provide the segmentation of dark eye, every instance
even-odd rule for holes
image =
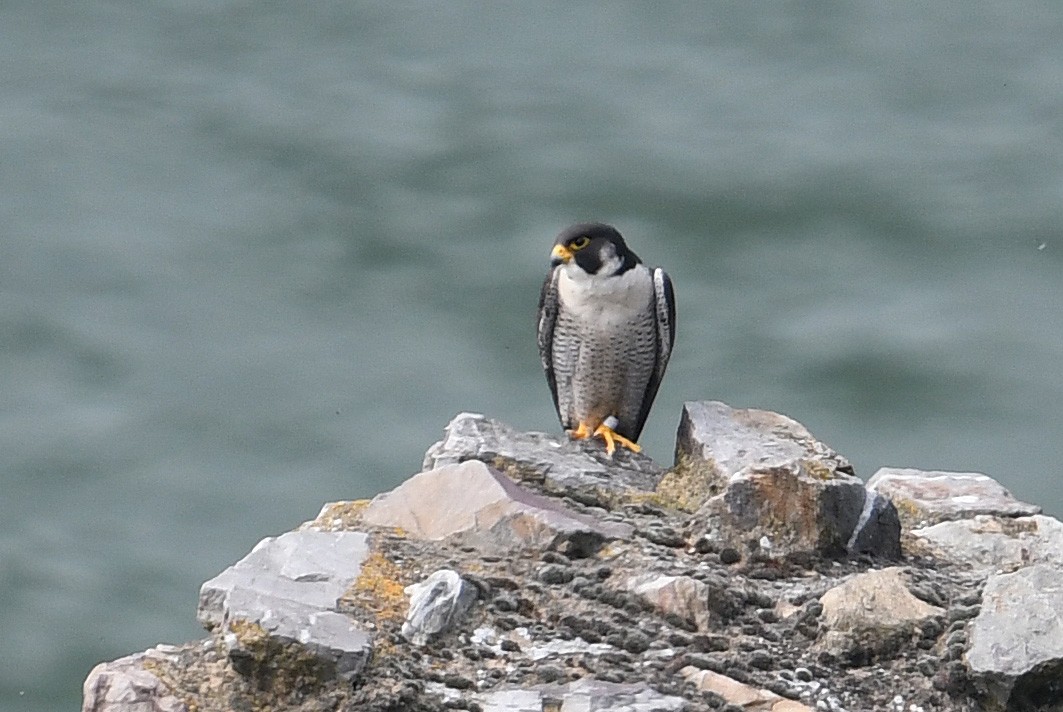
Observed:
[[[571,248],[577,250],[585,248],[590,242],[590,238],[586,236],[579,236],[573,240],[570,244]]]

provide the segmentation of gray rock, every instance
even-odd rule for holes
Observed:
[[[552,434],[517,431],[505,424],[478,414],[460,413],[447,425],[443,439],[428,448],[422,469],[427,470],[471,460],[480,460],[503,472],[515,480],[540,483],[547,492],[567,495],[589,504],[608,504],[616,502],[632,491],[653,491],[663,474],[663,469],[644,455],[620,449],[610,459],[605,453],[604,446],[597,440],[571,441],[564,433]]]
[[[722,484],[731,476],[750,467],[765,468],[779,467],[796,460],[807,460],[819,463],[832,473],[854,474],[850,463],[831,448],[818,440],[800,423],[784,415],[769,411],[754,409],[736,409],[717,401],[695,401],[684,403],[676,444],[676,461],[678,466],[685,457],[709,465],[715,478]]]
[[[1035,564],[1013,573],[990,576],[983,591],[981,610],[969,626],[966,660],[973,681],[991,703],[991,709],[1023,710],[1056,709],[1063,698],[1063,600],[1063,567],[1047,564]]]
[[[359,532],[325,532],[305,530],[291,532],[262,540],[243,559],[201,586],[197,616],[200,623],[210,631],[226,618],[228,598],[234,590],[257,592],[273,598],[296,601],[312,609],[329,610],[335,608],[337,600],[359,574],[361,562],[368,553],[367,535]]]
[[[544,497],[526,490],[496,470],[475,459],[459,464],[444,466],[415,475],[392,491],[375,497],[362,514],[363,522],[381,526],[400,527],[409,537],[431,540],[456,538],[479,549],[504,552],[521,548],[556,549],[583,556],[591,555],[607,540],[632,536],[632,526],[598,521],[567,510],[556,499]]]
[[[899,532],[888,504],[867,497],[863,483],[855,476],[847,460],[819,441],[800,423],[777,413],[753,409],[734,409],[721,402],[685,402],[677,439],[675,470],[667,476],[659,489],[684,509],[700,503],[692,521],[691,532],[742,552],[757,551],[774,558],[796,553],[840,555],[850,552],[895,557],[899,554]]]
[[[407,587],[406,592],[410,597],[409,611],[401,630],[403,637],[422,647],[432,638],[450,630],[460,622],[477,598],[477,589],[453,570],[443,569],[432,574],[422,582]]]
[[[932,471],[904,468],[880,468],[868,482],[868,488],[889,498],[899,510],[904,528],[909,529],[986,514],[1008,517],[1028,516],[1041,513],[1041,507],[1017,500],[1002,486],[992,478],[980,473]]]
[[[968,519],[943,522],[929,527],[913,530],[910,534],[916,545],[939,557],[979,570],[996,571],[1010,571],[1035,563],[1054,563],[1063,565],[1063,523],[1054,518],[1043,515],[1016,518],[979,515]]]
[[[867,490],[865,494],[864,508],[846,546],[847,550],[850,554],[870,554],[889,559],[899,559],[902,553],[900,539],[901,527],[899,515],[893,503],[886,497],[879,493]]]
[[[172,694],[167,686],[157,677],[144,667],[144,662],[169,657],[172,650],[171,646],[159,646],[149,650],[95,666],[84,682],[82,712],[188,712],[185,703]]]
[[[678,672],[699,690],[714,693],[731,705],[750,712],[813,712],[812,708],[794,700],[786,699],[768,690],[759,689],[713,671],[699,669],[693,666],[686,666]]]
[[[729,479],[722,493],[710,498],[691,518],[691,531],[721,545],[731,547],[740,552],[755,551],[764,556],[779,558],[798,553],[840,556],[845,554],[864,508],[865,490],[862,482],[854,476],[838,473],[828,474],[814,462],[800,460],[777,466],[751,466],[738,472]],[[894,552],[896,545],[888,543],[882,547],[885,552]]]
[[[249,589],[236,589],[229,596],[223,639],[236,669],[244,675],[260,674],[270,669],[274,657],[284,657],[283,665],[291,666],[296,659],[305,660],[323,682],[335,675],[351,682],[361,671],[371,652],[371,638],[352,619],[338,612],[311,607],[290,599],[274,597]]]
[[[676,576],[648,573],[630,579],[627,583],[627,590],[648,602],[663,615],[673,614],[693,623],[700,630],[707,630],[710,622],[709,595],[709,585],[688,576]]]
[[[900,568],[892,567],[859,574],[826,592],[820,599],[822,605],[821,624],[822,635],[816,644],[817,648],[828,651],[852,664],[862,665],[879,656],[889,656],[917,636],[922,622],[935,617],[944,617],[945,611],[916,598],[908,589]]]
[[[220,629],[234,667],[245,676],[263,674],[275,664],[291,665],[293,659],[304,660],[323,681],[336,675],[351,681],[361,670],[371,651],[371,638],[353,620],[336,611],[337,601],[358,576],[362,562],[369,553],[366,535],[359,532],[328,532],[302,530],[263,540],[243,559],[203,585],[200,592],[199,620],[209,630]]]
[[[615,683],[584,678],[564,685],[548,685],[525,689],[499,689],[475,697],[485,712],[541,712],[550,708],[562,712],[591,712],[595,711],[624,712],[666,712],[682,710],[686,704],[682,698],[659,693],[644,683]]]

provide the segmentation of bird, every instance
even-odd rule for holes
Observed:
[[[648,268],[628,246],[617,228],[601,222],[572,224],[555,238],[550,257],[551,269],[543,282],[538,309],[538,344],[541,361],[561,425],[573,440],[599,438],[604,441],[608,457],[612,457],[617,446],[639,453],[638,440],[663,377],[674,345],[676,317],[674,293],[670,277],[660,268]]]

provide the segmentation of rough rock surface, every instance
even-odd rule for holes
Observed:
[[[769,691],[755,688],[721,674],[689,666],[680,670],[680,674],[702,691],[717,694],[729,704],[749,712],[812,712],[812,708],[793,700],[789,700]]]
[[[410,598],[409,610],[401,630],[402,635],[416,645],[426,645],[430,639],[448,631],[458,625],[478,597],[474,586],[466,581],[455,571],[448,569],[441,569],[428,577],[425,581],[407,586],[404,590]]]
[[[603,522],[571,512],[556,500],[533,493],[519,486],[504,475],[480,461],[473,460],[453,465],[447,465],[415,475],[395,489],[373,499],[362,514],[363,521],[378,526],[400,527],[411,537],[434,540],[455,537],[484,551],[508,551],[515,548],[526,547],[592,554],[608,539],[631,537],[631,527],[620,523]]]
[[[676,461],[681,462],[684,457],[692,457],[702,466],[712,471],[709,479],[723,483],[731,476],[752,466],[766,468],[779,467],[796,460],[815,461],[831,472],[854,474],[850,463],[831,448],[818,440],[800,423],[784,415],[758,409],[736,409],[717,401],[696,401],[684,403],[676,444]]]
[[[693,525],[716,547],[732,547],[745,556],[758,555],[779,558],[794,555],[818,555],[839,556],[849,552],[895,557],[900,553],[900,527],[892,506],[868,493],[863,483],[854,476],[849,462],[815,438],[799,422],[773,412],[749,409],[733,409],[720,402],[689,402],[684,405],[677,442],[675,471],[666,477],[659,488],[667,494],[677,481],[684,484],[684,491],[700,493],[682,501],[686,508],[697,509]]]
[[[178,698],[172,694],[167,686],[149,669],[153,663],[162,660],[169,660],[177,649],[172,646],[158,646],[147,651],[124,657],[114,661],[97,665],[89,674],[83,686],[83,712],[188,712],[188,707]]]
[[[361,564],[368,552],[366,536],[358,532],[296,531],[262,541],[243,559],[203,585],[200,594],[199,619],[208,630],[219,628],[235,669],[249,676],[266,677],[273,675],[276,661],[281,658],[286,665],[297,659],[307,674],[327,677],[336,674],[345,679],[352,679],[361,671],[371,652],[371,637],[352,619],[336,611],[339,599],[359,574]]]
[[[692,421],[686,427],[708,438],[696,458],[688,447],[662,482],[660,467],[624,452],[611,461],[598,443],[569,443],[564,437],[519,433],[480,416],[459,416],[427,457],[430,464],[453,465],[476,459],[504,472],[514,483],[475,463],[417,478],[423,509],[399,506],[379,519],[380,502],[333,502],[297,531],[263,542],[241,562],[204,585],[199,615],[211,634],[202,641],[101,665],[86,683],[86,708],[98,712],[269,710],[273,712],[429,712],[458,709],[498,712],[701,710],[964,712],[998,709],[1053,710],[1054,676],[1063,657],[1048,642],[1020,666],[996,656],[982,635],[1023,616],[1031,587],[1041,592],[1033,611],[1051,610],[1059,568],[1050,565],[1006,596],[985,587],[998,619],[983,618],[982,588],[989,571],[966,562],[958,546],[936,552],[909,531],[903,572],[881,571],[884,561],[846,543],[860,537],[860,520],[880,522],[877,536],[889,538],[888,503],[853,488],[844,461],[792,420],[762,411],[730,411],[745,429],[746,449],[718,447],[725,462],[738,463],[760,447],[780,458],[739,464],[715,492],[706,487],[712,437]],[[839,527],[830,543],[780,553],[796,528],[789,510],[806,504],[799,496],[752,499],[750,525],[760,538],[739,547],[711,538],[703,506],[756,468],[842,485],[847,514],[823,513],[837,520],[857,518],[850,533]],[[829,593],[884,579],[890,595],[854,595],[863,614],[837,617]],[[422,598],[441,602],[443,626],[425,625],[417,641],[409,626],[424,608]],[[592,546],[565,546],[567,525],[605,529]],[[408,528],[393,518],[415,511],[442,521],[432,502],[464,523],[456,527],[425,519]],[[783,477],[776,488],[815,486]],[[442,571],[449,583],[436,589],[432,574]],[[456,472],[475,475],[475,480],[448,480]],[[1049,532],[1055,521],[1044,517],[1038,530]],[[825,644],[834,633],[842,635],[840,647]]]
[[[1012,573],[990,576],[984,588],[980,610],[967,631],[969,644],[966,659],[975,683],[987,699],[991,709],[1026,710],[1063,709],[1063,576],[1063,569],[1049,564],[1035,564]]]
[[[911,593],[899,566],[859,574],[823,594],[819,599],[822,605],[821,624],[822,633],[816,645],[817,649],[827,651],[848,665],[863,665],[878,657],[891,655],[921,636],[922,625],[931,619],[945,617],[943,609],[920,600]]]
[[[485,695],[477,696],[483,712],[543,712],[555,705],[559,712],[579,712],[596,710],[622,712],[665,712],[682,710],[686,703],[681,697],[661,694],[642,685],[606,682],[584,678],[567,684],[540,686],[528,689],[499,690]]]
[[[867,483],[868,489],[882,494],[890,499],[896,507],[906,528],[924,527],[946,521],[969,518],[978,515],[998,515],[1004,517],[1030,516],[1042,513],[1040,506],[1016,500],[1011,493],[990,477],[980,473],[929,471],[907,468],[880,468]]]
[[[432,445],[426,453],[422,469],[427,470],[471,460],[480,460],[503,472],[515,481],[535,483],[548,493],[568,496],[590,505],[608,506],[632,491],[652,491],[665,471],[646,456],[619,448],[612,457],[606,455],[603,445],[597,440],[572,441],[566,435],[516,431],[505,424],[478,414],[460,413],[447,425],[443,440]]]
[[[1056,563],[1063,566],[1063,523],[1054,518],[1041,515],[1026,517],[1002,517],[987,515],[978,515],[968,519],[945,522],[911,531],[910,535],[913,545],[943,558],[978,569],[1011,571],[1034,563]]]

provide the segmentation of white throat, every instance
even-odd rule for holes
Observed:
[[[621,261],[615,256],[616,265],[607,260],[598,274],[588,274],[572,261],[562,265],[558,281],[559,300],[576,316],[598,319],[605,318],[627,319],[634,315],[644,312],[653,296],[652,272],[644,265],[639,264],[619,275],[614,274]]]

